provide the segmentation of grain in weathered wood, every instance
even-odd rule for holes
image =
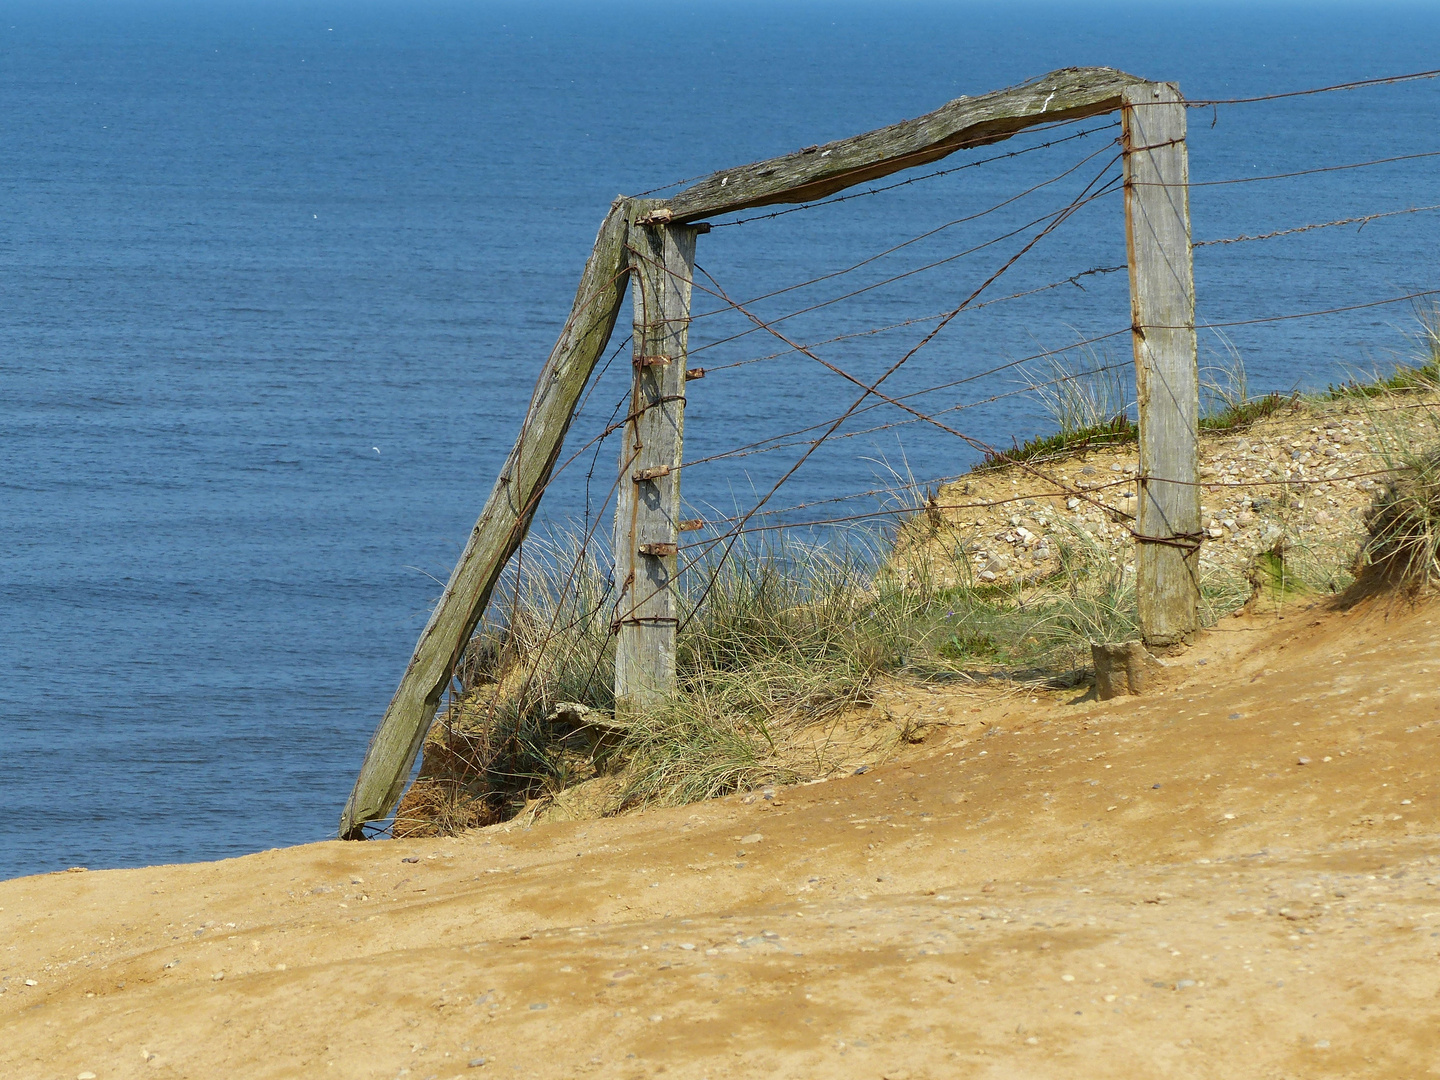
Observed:
[[[677,544],[680,530],[680,485],[686,381],[686,360],[697,229],[683,225],[654,224],[632,227],[630,232],[634,353],[634,371],[631,411],[622,436],[616,520],[616,713],[642,709],[664,699],[675,688],[678,609],[675,587],[678,564]]]
[[[1186,110],[1177,86],[1168,82],[1126,88],[1122,95],[1126,227],[1139,419],[1139,479],[1136,564],[1139,623],[1146,644],[1167,645],[1190,639],[1197,626],[1200,495],[1198,484],[1198,435],[1199,401],[1186,143]]]
[[[629,199],[615,202],[602,225],[583,273],[570,316],[540,374],[522,428],[464,550],[421,635],[398,688],[369,744],[358,778],[341,817],[340,836],[360,839],[362,824],[386,817],[397,803],[455,665],[473,633],[503,567],[523,539],[571,422],[574,408],[614,327],[627,285],[626,236],[632,214]]]
[[[961,97],[926,115],[863,134],[779,157],[714,173],[656,207],[676,223],[770,204],[806,202],[905,169],[936,161],[956,151],[1000,141],[1034,125],[1077,120],[1119,109],[1125,88],[1149,83],[1106,66],[1060,69],[1018,86],[973,97]]]

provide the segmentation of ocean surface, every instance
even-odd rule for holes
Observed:
[[[0,875],[210,859],[331,836],[368,739],[515,435],[536,375],[566,315],[585,256],[612,197],[870,129],[1064,66],[1103,64],[1178,83],[1191,100],[1260,95],[1427,69],[1440,54],[1440,11],[1431,6],[912,4],[59,3],[0,3],[0,628]],[[1013,362],[1125,329],[1128,319],[1121,202],[1115,189],[1090,200],[987,285],[1055,213],[1116,175],[1113,117],[961,153],[918,174],[971,166],[887,191],[771,218],[752,211],[700,238],[692,364],[712,372],[690,388],[686,458],[707,458],[833,418],[854,401],[855,389],[725,303],[728,297],[785,333],[836,364],[872,379],[935,328],[932,316],[984,291],[885,384],[917,405],[987,445],[1010,445],[1054,423],[1025,383],[1054,377],[1047,359]],[[1250,393],[1319,386],[1404,356],[1416,314],[1408,303],[1284,321],[1251,322],[1439,288],[1440,212],[1424,212],[1196,251],[1198,315],[1203,363],[1222,384],[1242,361]],[[1191,177],[1197,185],[1440,150],[1440,81],[1190,110]],[[846,516],[877,509],[885,495],[826,501],[965,470],[975,447],[889,408],[859,414],[773,497],[774,521]],[[1191,191],[1195,238],[1218,239],[1440,203],[1437,157]],[[717,458],[684,473],[695,513],[721,517],[749,508],[805,449],[787,444],[769,452]],[[602,512],[618,450],[611,439],[564,471],[546,497],[541,531]],[[628,359],[619,334],[617,353],[574,426],[570,451],[596,436],[623,396]],[[1053,359],[1060,364],[1127,364],[1123,332]]]

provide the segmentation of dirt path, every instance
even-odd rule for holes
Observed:
[[[895,703],[939,724],[915,756],[840,780],[612,820],[484,829],[455,840],[320,844],[213,864],[51,875],[0,883],[0,1077],[244,1077],[912,1077],[1419,1077],[1440,1075],[1439,609],[1370,604],[1345,613],[1294,610],[1286,620],[1225,620],[1165,673],[1170,688],[1145,699],[1073,703],[1077,692],[1025,695],[948,688]]]

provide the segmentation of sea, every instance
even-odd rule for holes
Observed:
[[[518,429],[538,373],[567,315],[584,260],[611,199],[858,133],[1070,65],[1111,65],[1217,103],[1188,110],[1193,236],[1208,241],[1335,225],[1195,250],[1201,362],[1210,397],[1323,388],[1411,356],[1431,298],[1356,307],[1439,288],[1440,212],[1391,213],[1440,204],[1440,117],[1440,80],[1421,80],[1249,103],[1219,103],[1422,71],[1440,57],[1440,10],[1431,4],[1087,3],[483,3],[476,0],[39,0],[0,3],[0,855],[0,876],[215,859],[331,837],[365,748]],[[770,217],[780,206],[718,217],[699,242],[690,363],[708,372],[689,387],[684,492],[693,514],[721,524],[765,503],[752,523],[870,525],[929,485],[1056,424],[1047,384],[1088,369],[1133,394],[1114,116],[1029,133],[851,190],[853,197]],[[604,520],[619,448],[600,434],[622,406],[628,378],[628,306],[539,513],[536,539]],[[884,386],[943,427],[891,406],[860,408],[778,488],[815,436],[857,401],[857,386],[903,360]]]

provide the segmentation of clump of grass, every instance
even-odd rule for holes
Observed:
[[[1367,538],[1362,546],[1358,569],[1391,585],[1416,590],[1440,577],[1440,449],[1432,447],[1424,450],[1401,448],[1390,452],[1394,460],[1389,481],[1376,495],[1366,516]]]
[[[481,627],[461,667],[465,682],[427,739],[421,777],[402,805],[396,828],[413,834],[502,820],[589,779],[613,775],[622,785],[613,806],[684,803],[753,787],[830,774],[854,745],[834,738],[847,716],[870,705],[876,681],[889,674],[924,679],[984,674],[1007,678],[1022,670],[1033,676],[1083,666],[1090,638],[1133,635],[1133,585],[1086,534],[1078,531],[1072,543],[1061,543],[1061,569],[1040,600],[985,583],[935,589],[921,575],[895,573],[890,540],[877,533],[850,533],[819,545],[787,539],[741,544],[689,569],[683,581],[675,695],[654,709],[616,720],[612,715],[613,646],[607,565],[573,542],[532,546],[495,607],[500,618]],[[908,737],[897,727],[872,732],[879,744]]]
[[[1092,448],[1136,442],[1140,429],[1132,417],[1136,407],[1129,395],[1132,379],[1128,365],[1089,350],[1080,350],[1080,360],[1074,364],[1059,356],[1048,357],[1043,369],[1026,370],[1027,384],[1048,412],[1056,430],[1050,434],[1015,443],[1011,449],[987,452],[975,471],[1021,462],[1051,459]],[[1276,393],[1250,398],[1243,359],[1230,341],[1221,337],[1227,356],[1204,366],[1200,372],[1201,407],[1200,430],[1212,432],[1226,432],[1240,429],[1275,413],[1295,399]]]
[[[1294,404],[1296,398],[1272,392],[1259,398],[1252,398],[1233,404],[1227,404],[1216,410],[1201,417],[1199,426],[1202,431],[1215,432],[1226,432],[1240,429],[1276,413],[1287,405]]]
[[[1134,408],[1126,364],[1115,361],[1109,354],[1086,348],[1077,349],[1078,359],[1073,360],[1064,355],[1051,355],[1041,365],[1021,368],[1027,389],[1039,400],[1056,428],[1052,435],[1035,437],[1023,443],[1015,442],[1010,450],[988,452],[977,469],[1001,467],[1014,462],[1041,459],[1093,445],[1111,445],[1135,440],[1139,432],[1130,416]]]
[[[1047,436],[1037,436],[1023,443],[1015,442],[1009,450],[987,451],[975,471],[1001,467],[1018,462],[1044,460],[1096,447],[1118,445],[1135,441],[1138,437],[1138,427],[1129,417],[1121,415],[1099,425],[1068,431],[1059,431]]]
[[[1440,389],[1440,304],[1416,307],[1415,316],[1418,328],[1409,334],[1415,347],[1412,361],[1398,364],[1388,375],[1382,375],[1377,367],[1367,378],[1355,377],[1342,383],[1329,385],[1323,397],[1332,400],[1351,398],[1378,398],[1386,395],[1433,392]]]
[[[827,771],[826,748],[798,735],[831,725],[849,710],[866,703],[876,676],[896,665],[904,649],[907,616],[916,601],[902,589],[875,583],[876,550],[857,533],[829,545],[810,545],[788,540],[739,545],[691,569],[687,614],[679,636],[677,658],[679,692],[668,703],[632,720],[618,750],[627,758],[626,797],[633,802],[680,803]]]

